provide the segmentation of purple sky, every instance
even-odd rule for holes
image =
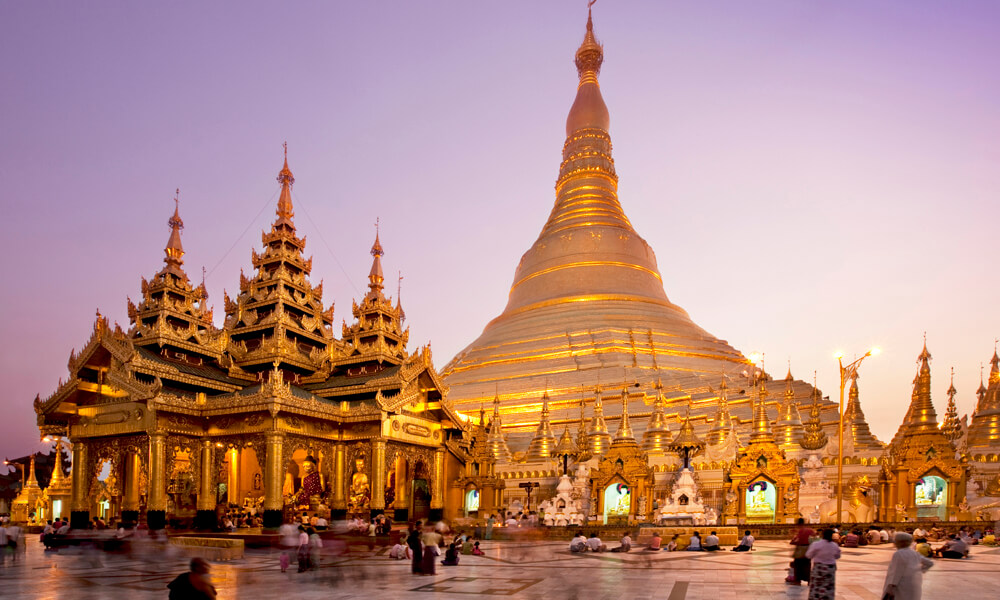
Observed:
[[[0,455],[15,457],[39,446],[31,400],[53,392],[72,348],[85,344],[97,309],[126,325],[126,296],[139,297],[139,279],[160,269],[174,189],[180,187],[187,270],[195,281],[204,267],[220,325],[223,288],[233,291],[273,213],[282,142],[288,140],[298,223],[339,324],[366,281],[375,217],[381,218],[387,276],[404,271],[403,297],[414,347],[431,339],[439,369],[503,309],[515,266],[548,217],[576,75],[571,58],[584,33],[585,1],[266,3],[5,2],[0,5],[0,163],[3,205],[0,377],[3,383]],[[943,414],[949,366],[955,366],[960,412],[972,412],[981,362],[988,360],[1000,330],[997,230],[1000,181],[999,3],[858,2],[603,2],[594,8],[595,32],[606,47],[601,87],[610,111],[622,205],[638,231],[656,250],[668,295],[705,328],[745,352],[765,351],[768,370],[780,378],[790,357],[795,375],[808,380],[817,369],[824,393],[837,397],[836,349],[851,355],[877,342],[886,351],[862,368],[862,403],[875,433],[884,440],[892,436],[906,409],[923,330],[934,358],[934,403]]]

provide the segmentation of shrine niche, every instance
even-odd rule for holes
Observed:
[[[730,489],[727,491],[724,524],[755,523],[794,523],[799,516],[798,501],[799,476],[796,462],[786,458],[784,452],[776,444],[760,443],[744,448],[729,469]]]
[[[617,445],[613,444],[591,473],[592,497],[596,495],[597,501],[596,514],[601,515],[606,524],[622,523],[626,524],[648,515],[640,515],[640,500],[651,496],[653,487],[653,472],[649,466],[644,452],[636,445]]]

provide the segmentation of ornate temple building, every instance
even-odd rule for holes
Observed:
[[[334,333],[333,306],[324,306],[322,285],[310,282],[312,259],[304,257],[305,239],[296,233],[292,200],[293,177],[286,158],[278,177],[280,192],[274,223],[262,235],[262,249],[252,251],[253,274],[240,276],[238,295],[224,297],[224,326],[216,328],[204,284],[193,286],[183,268],[182,221],[176,208],[171,220],[163,267],[149,280],[142,278],[139,302],[128,301],[129,328],[123,329],[98,313],[90,339],[68,359],[69,376],[49,398],[34,401],[41,433],[68,438],[72,444],[71,518],[77,525],[96,515],[148,520],[154,529],[168,520],[192,519],[201,526],[215,525],[217,512],[234,506],[262,512],[266,526],[277,526],[287,511],[309,510],[339,515],[389,512],[397,518],[443,516],[447,505],[457,517],[464,487],[490,489],[484,504],[490,506],[497,492],[490,459],[485,458],[486,432],[453,410],[433,364],[429,347],[407,351],[408,331],[401,324],[402,307],[383,294],[382,246],[376,234],[367,294],[352,306],[352,324],[344,323],[340,337]]]

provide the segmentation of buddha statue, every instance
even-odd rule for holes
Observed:
[[[301,488],[296,498],[297,505],[302,506],[315,506],[319,504],[321,495],[323,491],[323,483],[322,476],[319,474],[315,458],[308,456],[303,460],[303,470],[306,474],[302,479]]]
[[[368,507],[370,503],[370,490],[369,479],[365,472],[365,459],[361,456],[355,460],[355,468],[351,479],[349,503],[349,509],[358,511]]]

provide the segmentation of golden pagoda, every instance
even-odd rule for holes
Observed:
[[[784,450],[796,450],[803,434],[803,427],[797,405],[795,401],[795,393],[793,389],[794,379],[789,368],[785,379],[786,387],[783,400],[779,407],[777,420],[774,426],[777,442]]]
[[[534,244],[523,254],[515,272],[505,310],[486,325],[480,336],[455,356],[442,372],[457,408],[470,414],[491,395],[497,381],[504,385],[505,429],[521,444],[526,444],[538,417],[534,399],[548,388],[555,420],[576,419],[577,391],[615,378],[627,367],[644,388],[663,378],[665,411],[674,413],[688,400],[715,398],[712,387],[721,373],[738,378],[749,363],[740,352],[695,324],[685,310],[668,299],[654,252],[627,218],[618,194],[618,177],[612,155],[609,111],[603,99],[599,77],[605,53],[595,35],[592,17],[588,15],[584,39],[574,55],[578,78],[575,97],[566,119],[566,136],[556,184],[554,205]],[[632,424],[638,433],[644,432],[652,412],[644,411],[634,414]],[[731,410],[749,413],[749,400],[731,398]],[[715,408],[708,403],[696,404],[710,417]],[[802,396],[807,393],[808,384],[796,382]],[[607,417],[617,417],[617,406],[609,406]]]
[[[610,446],[612,440],[605,421],[603,413],[602,390],[599,384],[595,388],[595,398],[593,406],[593,414],[586,434],[588,446],[587,451],[592,456],[600,456],[604,454]]]
[[[653,413],[649,420],[642,438],[642,447],[648,456],[665,456],[672,438],[664,411],[664,403],[662,393],[662,384],[658,379],[655,386],[656,392],[653,408]]]
[[[968,435],[968,446],[970,453],[978,454],[1000,454],[1000,358],[996,350],[991,360],[991,368],[988,381],[988,387],[984,387],[982,381],[978,394],[978,402],[970,423]]]
[[[312,259],[303,257],[306,240],[296,232],[292,194],[294,180],[285,149],[275,221],[262,234],[263,251],[252,251],[253,276],[240,275],[238,296],[224,295],[225,319],[222,329],[214,326],[204,284],[193,288],[183,268],[182,223],[177,196],[163,266],[150,281],[142,279],[140,303],[128,302],[128,332],[98,313],[90,339],[69,357],[69,377],[49,398],[34,400],[41,434],[64,437],[72,442],[71,522],[81,527],[96,513],[131,521],[146,520],[150,529],[161,529],[168,518],[203,527],[215,527],[218,509],[260,510],[266,527],[276,527],[303,509],[341,519],[349,513],[367,518],[386,511],[397,519],[457,517],[466,506],[462,495],[482,487],[489,507],[503,487],[492,474],[494,455],[486,429],[456,412],[434,367],[429,346],[408,352],[401,305],[384,296],[383,249],[376,230],[367,294],[352,305],[353,323],[344,323],[342,338],[334,337],[333,308],[324,306],[322,285],[311,284]],[[109,474],[105,482],[97,479],[104,468]],[[494,429],[502,442],[499,418]]]
[[[954,368],[952,368],[949,388],[946,393],[948,397],[945,418],[941,425],[941,430],[949,440],[956,444],[963,434],[963,429],[958,414],[955,398],[957,394],[957,390],[954,385]]]
[[[529,462],[544,460],[555,456],[556,440],[550,426],[549,415],[549,400],[548,393],[545,392],[542,399],[541,417],[538,426],[529,446],[526,458]]]
[[[886,446],[871,433],[862,410],[859,398],[859,391],[857,383],[858,375],[856,371],[852,375],[849,391],[849,399],[844,412],[844,428],[845,448],[851,448],[850,454],[867,451],[880,451]]]
[[[23,486],[11,504],[11,519],[15,522],[24,522],[43,523],[49,516],[43,513],[46,505],[43,491],[38,481],[36,474],[35,454],[31,454],[28,474]]]
[[[490,423],[487,443],[494,458],[497,464],[505,464],[511,462],[511,454],[505,437],[502,430],[502,422],[500,412],[500,406],[499,393],[494,398],[493,414]]]
[[[828,438],[823,428],[821,420],[820,391],[814,387],[814,391],[812,395],[812,401],[810,405],[809,417],[804,426],[804,433],[800,442],[800,446],[805,450],[816,451],[823,449],[828,442]]]
[[[706,444],[710,446],[722,445],[726,442],[728,437],[733,435],[733,421],[729,413],[728,398],[728,387],[725,376],[723,376],[720,385],[719,398],[716,413],[711,427],[706,438]]]
[[[952,442],[938,426],[936,413],[931,398],[931,384],[930,355],[925,342],[918,359],[919,367],[907,416],[889,449],[888,455],[882,466],[880,477],[880,519],[897,521],[905,517],[909,520],[922,518],[946,521],[959,513],[958,505],[966,495],[966,482],[969,468],[965,458],[956,458],[956,450]]]

